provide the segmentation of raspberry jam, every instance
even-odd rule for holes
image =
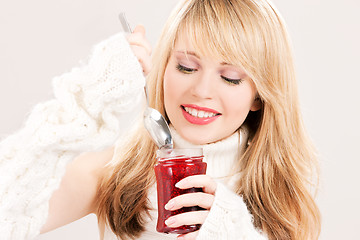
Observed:
[[[167,211],[164,207],[169,200],[181,194],[197,192],[202,192],[201,188],[180,189],[175,187],[175,184],[185,177],[192,175],[205,174],[207,164],[201,160],[203,160],[202,149],[174,149],[170,150],[158,150],[157,155],[157,163],[155,166],[155,172],[157,183],[158,209],[158,218],[156,230],[159,232],[182,234],[200,229],[200,225],[186,225],[175,228],[170,228],[165,224],[165,220],[171,216],[186,212],[199,210],[203,209],[197,206],[186,207],[173,211]]]

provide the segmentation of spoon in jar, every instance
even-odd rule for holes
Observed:
[[[148,91],[146,81],[144,88],[146,99],[147,105],[144,111],[144,125],[147,130],[155,143],[159,148],[172,149],[173,147],[173,143],[169,127],[165,119],[158,110],[150,107],[149,104]],[[119,16],[120,21],[125,32],[130,33],[132,32],[129,24],[125,16],[125,13],[121,12]]]

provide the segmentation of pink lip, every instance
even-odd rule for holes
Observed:
[[[185,104],[181,106],[186,107],[194,108],[195,109],[204,111],[213,113],[217,114],[221,114],[220,113],[213,109],[202,107],[192,104]]]
[[[214,121],[219,117],[222,115],[218,112],[212,109],[202,107],[196,106],[198,105],[187,104],[186,105],[182,105],[182,107],[181,107],[184,118],[189,122],[193,124],[201,125],[205,125],[210,123]],[[183,107],[188,107],[193,108],[197,110],[200,110],[213,113],[218,114],[218,115],[212,117],[202,118],[195,117],[186,112]]]

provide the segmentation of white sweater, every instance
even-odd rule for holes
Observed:
[[[252,217],[242,199],[242,198],[229,189],[235,188],[235,183],[240,174],[231,174],[233,167],[238,160],[238,157],[245,151],[248,139],[247,130],[243,128],[229,137],[218,142],[204,145],[194,145],[188,142],[184,139],[172,128],[171,129],[174,142],[176,148],[203,148],[204,160],[207,164],[207,174],[217,181],[218,185],[215,194],[215,199],[208,216],[200,229],[197,240],[207,240],[211,239],[218,240],[265,240],[266,238],[253,226]],[[156,239],[167,240],[176,240],[177,234],[166,234],[156,232],[157,208],[157,193],[156,186],[152,186],[149,191],[148,196],[151,205],[150,216],[145,218],[145,230],[138,239],[141,240],[152,240]],[[117,240],[115,235],[108,226],[105,229],[104,240]]]
[[[118,34],[96,45],[90,58],[88,64],[74,69],[70,72],[54,79],[53,84],[55,99],[38,105],[34,108],[23,129],[3,140],[0,144],[0,239],[13,240],[31,239],[37,236],[47,217],[49,200],[52,194],[58,187],[65,170],[66,164],[82,152],[99,150],[107,146],[113,145],[121,133],[121,116],[130,111],[142,97],[145,80],[142,73],[142,69],[137,59],[132,53],[130,47],[123,34]]]
[[[241,128],[239,132],[234,133],[233,135],[221,141],[214,143],[199,146],[189,143],[174,131],[171,132],[174,137],[175,146],[181,148],[192,148],[199,147],[203,148],[204,160],[207,164],[207,174],[217,181],[217,189],[215,193],[215,199],[208,216],[199,231],[198,240],[207,240],[211,239],[226,240],[264,240],[268,238],[253,226],[252,216],[249,212],[242,198],[230,190],[235,188],[235,184],[239,177],[239,174],[233,174],[232,171],[239,158],[245,151],[248,141],[248,132],[246,128]]]
[[[13,240],[32,239],[37,236],[48,215],[48,205],[51,195],[58,187],[65,170],[67,163],[82,152],[97,150],[112,145],[121,134],[121,116],[128,112],[139,102],[143,94],[144,79],[141,67],[122,34],[118,34],[98,44],[95,48],[88,64],[75,69],[53,80],[55,99],[38,105],[33,110],[23,129],[3,140],[0,144],[0,235],[1,239]],[[235,194],[223,184],[219,183],[214,202],[209,215],[199,233],[198,239],[266,239],[253,227],[252,218],[241,198]],[[212,172],[211,166],[218,170],[222,163],[218,162],[218,166],[211,164],[207,172]],[[232,166],[231,163],[222,168],[227,175]],[[185,147],[182,143],[178,139],[177,145]],[[232,182],[224,181],[231,188]]]

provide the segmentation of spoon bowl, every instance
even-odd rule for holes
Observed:
[[[160,112],[155,109],[148,107],[147,106],[144,112],[144,125],[147,130],[153,139],[154,141],[160,149],[162,148],[171,149],[173,148],[173,144],[172,139],[168,125],[165,119],[164,118],[160,113]]]

